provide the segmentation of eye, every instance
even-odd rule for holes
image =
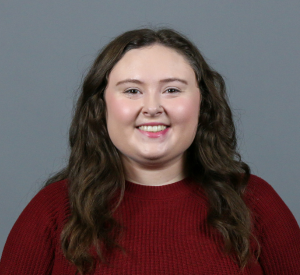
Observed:
[[[165,90],[165,93],[173,94],[176,93],[180,93],[180,90],[176,88],[169,88]]]
[[[137,89],[128,89],[127,91],[126,89],[124,93],[132,95],[136,94],[140,94],[141,92]]]

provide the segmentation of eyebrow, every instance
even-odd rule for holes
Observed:
[[[178,78],[169,78],[165,79],[159,81],[162,83],[177,82],[180,82],[186,85],[188,85],[188,82],[186,80]]]
[[[158,82],[163,83],[176,82],[180,82],[186,85],[188,85],[188,82],[186,80],[178,78],[165,78],[167,79],[163,79]],[[127,79],[117,82],[116,86],[126,83],[132,83],[139,84],[143,84],[143,82],[137,79]]]

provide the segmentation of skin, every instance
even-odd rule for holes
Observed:
[[[125,54],[112,70],[108,79],[108,83],[105,93],[105,98],[107,109],[107,126],[109,135],[113,143],[119,151],[124,165],[127,180],[144,185],[163,185],[172,183],[182,179],[186,176],[184,173],[185,153],[194,139],[197,129],[201,97],[194,71],[184,56],[172,49],[158,44],[131,50]],[[164,124],[168,126],[164,133],[155,137],[146,131],[142,131],[137,127],[150,123]]]

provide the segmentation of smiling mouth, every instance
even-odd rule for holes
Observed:
[[[142,126],[138,127],[141,131],[152,132],[159,132],[164,130],[168,127],[164,125],[158,125],[156,126]]]

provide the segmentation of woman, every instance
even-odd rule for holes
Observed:
[[[47,185],[28,205],[14,226],[6,243],[0,267],[1,274],[76,274],[136,274],[300,274],[300,230],[292,214],[272,188],[260,178],[250,175],[250,168],[241,160],[236,148],[236,135],[231,112],[227,102],[224,82],[221,76],[209,67],[196,47],[184,37],[172,30],[165,29],[159,30],[141,29],[124,33],[107,45],[98,56],[85,79],[70,130],[70,143],[71,151],[68,166],[48,181]]]

